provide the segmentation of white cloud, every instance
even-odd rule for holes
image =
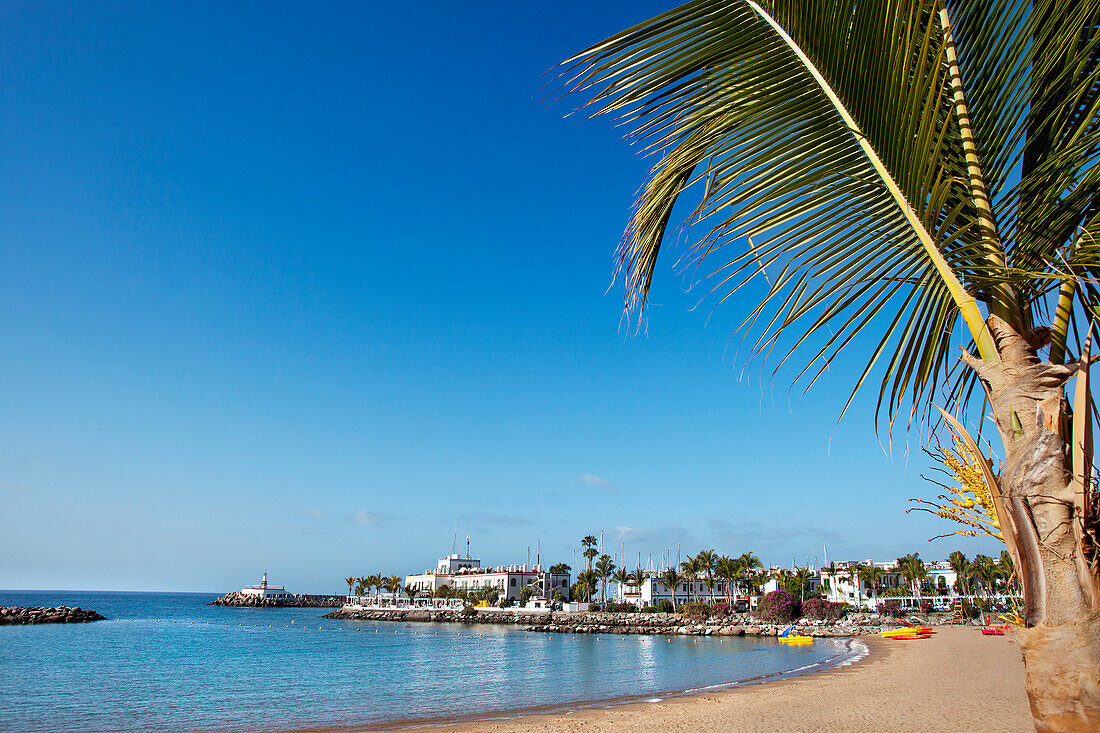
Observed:
[[[362,525],[376,525],[381,523],[385,518],[385,516],[381,514],[365,510],[357,510],[352,518],[355,523]]]
[[[611,487],[611,482],[597,475],[589,473],[584,473],[578,478],[581,482],[589,485],[604,488]]]
[[[327,515],[323,510],[310,508],[302,508],[297,512],[302,516],[319,519],[323,518]]]
[[[31,490],[30,487],[23,485],[0,481],[0,488],[20,492],[26,492]]]

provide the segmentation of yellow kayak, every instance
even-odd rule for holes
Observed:
[[[808,636],[789,636],[785,637],[779,637],[779,641],[784,643],[805,644],[812,643],[814,637]]]
[[[902,627],[885,630],[880,632],[883,637],[899,636],[905,636],[934,633],[930,627],[922,626],[920,627]]]

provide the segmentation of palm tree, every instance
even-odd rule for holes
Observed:
[[[1011,592],[1015,577],[1015,570],[1012,562],[1011,557],[1007,551],[1002,550],[999,558],[996,564],[999,574],[1004,580],[1006,594]]]
[[[674,568],[668,568],[660,576],[661,581],[670,592],[672,596],[672,600],[674,611],[677,607],[677,601],[676,590],[679,583],[683,581],[684,577]]]
[[[403,579],[397,575],[392,575],[382,580],[382,585],[391,595],[391,600],[396,601],[396,595],[403,586]]]
[[[965,554],[958,550],[950,554],[947,561],[951,569],[956,575],[956,580],[955,585],[958,592],[963,595],[970,595],[969,582],[969,562]]]
[[[581,543],[584,549],[582,554],[587,563],[587,569],[591,572],[593,561],[599,553],[596,547],[598,543],[597,537],[591,535],[587,535],[582,539]]]
[[[739,568],[736,560],[726,555],[724,555],[717,559],[715,570],[716,575],[725,582],[725,587],[728,605],[732,611],[733,605],[733,587],[739,577]]]
[[[1100,16],[1098,0],[1010,2],[1002,0],[930,0],[873,4],[852,0],[695,0],[600,42],[565,62],[561,76],[568,91],[585,94],[590,113],[611,115],[656,161],[641,189],[618,255],[628,315],[641,317],[674,206],[684,190],[698,191],[688,222],[707,222],[692,247],[696,260],[713,258],[714,289],[723,300],[760,274],[763,294],[748,306],[744,326],[760,353],[785,342],[781,358],[805,356],[794,373],[812,383],[844,348],[867,348],[866,367],[853,376],[853,394],[878,367],[880,408],[889,417],[929,419],[934,395],[947,394],[948,407],[981,423],[984,398],[998,429],[1004,468],[997,477],[960,421],[944,418],[981,463],[999,528],[1016,567],[1025,598],[1022,646],[1029,666],[1046,672],[1029,677],[1028,691],[1038,725],[1081,729],[1100,719],[1100,688],[1086,681],[1100,678],[1100,636],[1091,620],[1100,608],[1100,567],[1093,544],[1100,522],[1091,467],[1087,330],[1098,312],[1096,278],[1100,271],[1100,189],[1098,185],[1100,58],[1093,43]],[[953,343],[960,337],[973,339],[958,364]],[[1071,408],[1066,382],[1079,371]]]
[[[804,602],[806,591],[811,583],[814,573],[807,567],[797,567],[791,577],[798,586],[800,595],[800,602]]]
[[[848,575],[855,588],[857,599],[857,609],[862,610],[863,608],[862,583],[860,577],[860,572],[864,566],[857,562],[850,564],[848,568]]]
[[[858,574],[858,580],[868,585],[872,592],[872,605],[877,606],[878,593],[877,593],[882,577],[886,575],[886,570],[874,565],[862,566]]]
[[[408,598],[411,604],[415,599],[417,592],[416,588],[411,585],[407,584],[402,588],[404,592]]]
[[[614,571],[616,566],[611,557],[606,554],[601,554],[596,564],[596,573],[600,583],[601,602],[606,602],[606,586],[608,579],[612,577]]]
[[[689,558],[681,562],[680,567],[684,574],[689,584],[689,591],[693,600],[697,600],[697,596],[695,580],[702,571],[702,567],[697,558]]]
[[[348,587],[348,596],[350,597],[352,594],[354,585],[358,579],[354,576],[350,576],[344,579]]]
[[[975,578],[979,581],[988,597],[992,597],[996,590],[996,584],[999,574],[997,567],[991,557],[983,554],[977,554],[968,569],[969,575]]]
[[[642,591],[641,590],[647,578],[646,573],[641,567],[636,567],[636,568],[632,575],[631,584],[635,586],[639,595]]]
[[[625,601],[625,597],[626,587],[633,582],[633,574],[624,567],[623,568],[619,568],[614,572],[613,577],[618,586],[620,601]]]
[[[718,556],[713,549],[708,550],[704,549],[697,554],[695,558],[700,567],[700,571],[705,575],[706,581],[710,583],[708,590],[713,590],[713,582]]]
[[[924,562],[919,557],[919,553],[912,553],[897,559],[897,566],[903,578],[907,581],[918,600],[918,610],[921,597],[921,585],[929,576]]]
[[[752,593],[754,579],[758,585],[759,578],[754,571],[763,570],[763,565],[759,557],[750,551],[743,554],[737,558],[740,574],[748,585],[748,591]]]
[[[366,593],[369,588],[368,579],[367,577],[361,577],[356,579],[356,585],[355,594],[359,599]]]

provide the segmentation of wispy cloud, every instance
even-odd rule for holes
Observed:
[[[323,510],[311,508],[303,508],[298,510],[298,514],[306,517],[318,519],[323,518],[327,516]]]
[[[302,534],[320,536],[326,536],[334,534],[332,531],[315,528],[303,528],[301,531]]]
[[[584,473],[579,477],[579,481],[588,485],[603,488],[608,488],[612,487],[611,482],[600,476],[589,473]]]
[[[386,515],[361,509],[355,512],[351,519],[357,524],[364,525],[377,525],[383,522],[388,518]]]
[[[26,492],[31,491],[30,487],[23,485],[0,481],[0,488],[20,492]]]

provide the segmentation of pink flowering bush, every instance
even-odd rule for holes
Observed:
[[[792,594],[784,590],[777,590],[766,594],[762,597],[754,614],[757,618],[770,623],[788,623],[798,618],[800,611],[800,600]]]
[[[845,616],[847,612],[847,604],[831,602],[821,598],[813,598],[806,601],[802,604],[801,615],[807,618],[817,620],[837,621]]]

